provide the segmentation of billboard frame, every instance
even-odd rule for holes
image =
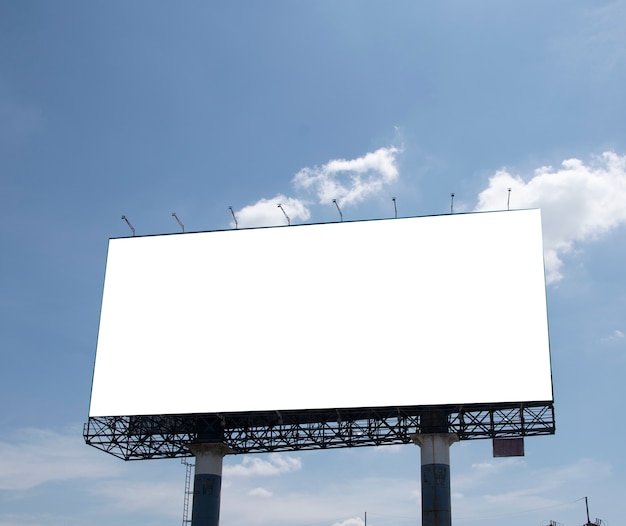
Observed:
[[[532,401],[521,401],[514,394],[513,401],[476,400],[465,404],[374,406],[315,409],[261,410],[228,412],[172,413],[108,416],[89,416],[83,433],[86,443],[125,460],[186,457],[193,456],[189,446],[200,443],[221,443],[228,447],[230,454],[238,454],[343,448],[413,443],[414,434],[455,434],[461,440],[511,438],[555,434],[555,424],[553,396],[545,400],[547,393],[536,392],[529,397],[537,396],[543,399]],[[548,362],[550,361],[550,348],[548,339]],[[550,391],[552,386],[550,371]],[[498,211],[505,214],[512,212]]]
[[[508,211],[421,217],[317,224],[235,231],[215,231],[116,239],[109,247],[88,417],[131,415],[187,414],[387,406],[515,402],[552,399],[547,319],[539,210]],[[285,375],[267,364],[271,361],[294,363],[295,353],[309,357],[306,376]],[[296,299],[307,298],[288,309],[275,281],[289,279],[309,284],[298,288]],[[256,257],[258,250],[271,253],[259,270],[245,257],[234,257],[234,247],[241,246]],[[430,372],[415,383],[410,367],[396,367],[410,358],[419,360],[419,369]],[[341,252],[325,250],[322,260],[302,256],[305,248],[316,255],[328,237]],[[416,235],[419,249],[389,234]],[[341,388],[345,380],[356,373],[360,379],[349,389]],[[337,269],[336,256],[344,254],[351,265]],[[368,381],[386,381],[390,384],[372,390]],[[317,276],[331,275],[333,279],[307,279],[313,268]],[[287,242],[305,240],[301,252]],[[381,247],[398,249],[393,259]],[[445,383],[431,371],[446,371]],[[326,378],[326,388],[320,389],[317,378]],[[377,277],[382,265],[387,271],[382,279]],[[493,367],[508,374],[494,375]],[[328,293],[340,288],[340,297]],[[519,257],[529,265],[520,268]],[[241,383],[246,389],[231,389]],[[517,375],[507,373],[514,366]]]

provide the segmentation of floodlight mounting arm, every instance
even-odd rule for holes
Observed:
[[[122,215],[121,219],[125,221],[131,230],[132,231],[132,235],[135,236],[135,229],[128,219],[125,215]]]
[[[278,204],[278,209],[279,207],[285,216],[288,222],[288,225],[291,226],[290,218],[289,217],[285,211],[282,206],[282,204]]]
[[[184,225],[178,217],[176,213],[177,212],[173,212],[172,215],[176,220],[181,228],[183,233],[185,232],[185,228]]]
[[[234,212],[232,206],[229,206],[229,210],[230,210],[232,216],[235,223],[235,229],[238,229],[238,222]]]
[[[332,201],[335,205],[339,213],[340,217],[340,221],[343,222],[343,217],[342,212],[337,202],[337,199],[333,199]]]

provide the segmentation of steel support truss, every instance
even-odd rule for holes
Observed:
[[[532,436],[554,434],[555,430],[553,401],[479,405],[413,406],[373,408],[235,413],[104,417],[90,417],[84,428],[84,437],[87,444],[126,460],[185,457],[191,455],[187,445],[194,442],[217,441],[224,443],[235,453],[254,453],[387,445],[412,443],[411,435],[418,433],[453,433],[463,440]]]

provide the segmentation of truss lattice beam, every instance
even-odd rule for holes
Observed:
[[[192,455],[187,445],[194,442],[219,440],[237,453],[251,453],[407,444],[412,442],[411,435],[417,433],[454,433],[462,440],[546,435],[555,433],[553,402],[533,402],[462,406],[423,406],[272,412],[178,415],[92,417],[84,426],[84,438],[88,444],[125,460],[184,457]]]

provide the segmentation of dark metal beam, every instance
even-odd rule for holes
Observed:
[[[224,444],[236,453],[252,453],[358,447],[411,443],[413,434],[437,431],[457,434],[460,440],[486,439],[546,435],[555,433],[553,402],[526,402],[522,403],[457,405],[443,406],[416,406],[295,411],[210,414],[101,417],[93,417],[85,424],[84,435],[86,443],[125,460],[184,457],[192,455],[187,445],[202,439],[207,432],[219,432]]]

